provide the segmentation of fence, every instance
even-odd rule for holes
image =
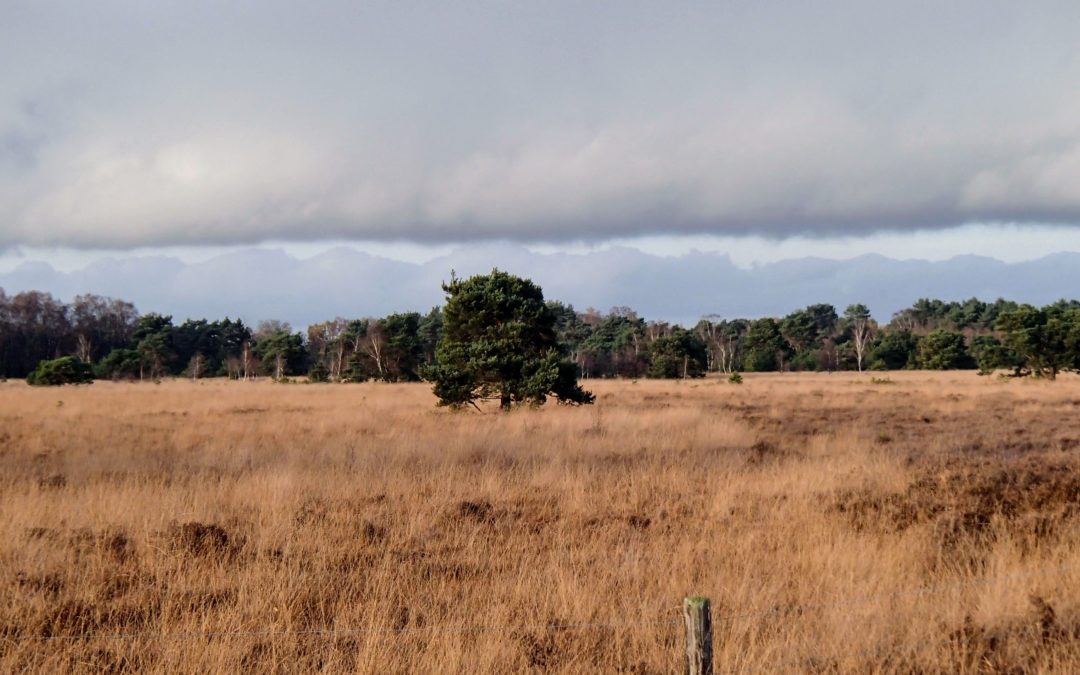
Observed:
[[[171,632],[141,631],[121,633],[88,633],[64,635],[6,635],[0,638],[4,642],[63,642],[105,640],[208,640],[235,637],[277,638],[298,637],[333,637],[370,634],[505,632],[509,629],[524,631],[548,632],[622,629],[650,625],[655,626],[685,624],[685,672],[689,675],[713,675],[714,624],[723,627],[738,619],[792,614],[801,615],[814,610],[845,608],[896,598],[926,596],[998,583],[1058,575],[1080,570],[1080,565],[1069,564],[1039,568],[1023,573],[981,577],[952,583],[924,585],[883,594],[847,596],[829,602],[724,612],[715,623],[710,598],[702,596],[691,596],[683,599],[682,618],[653,616],[637,620],[613,622],[550,623],[514,625],[439,625],[394,628],[350,627],[291,631],[258,630],[238,631],[181,631]],[[948,641],[921,641],[892,647],[893,651],[912,649]],[[727,673],[750,673],[764,668],[742,667]],[[776,664],[769,664],[768,671],[786,665],[794,666],[796,661],[791,660]],[[680,608],[672,607],[667,612],[675,612]]]

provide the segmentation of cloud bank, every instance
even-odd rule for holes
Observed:
[[[1071,1],[841,2],[669,3],[331,2],[191,2],[13,3],[0,2],[0,246],[16,244],[115,248],[343,238],[450,242],[491,238],[548,241],[689,233],[826,236],[945,227],[969,222],[1080,223],[1080,4]]]
[[[454,269],[461,276],[490,271],[492,264],[540,282],[547,298],[571,303],[578,309],[630,306],[647,318],[692,324],[706,314],[734,317],[778,316],[813,303],[829,302],[841,309],[852,302],[866,302],[880,321],[922,297],[960,300],[975,296],[988,301],[1000,297],[1046,305],[1080,286],[1080,253],[1063,253],[1028,262],[1004,263],[987,257],[965,256],[943,261],[894,260],[870,254],[844,261],[809,258],[739,268],[723,253],[696,253],[675,257],[657,256],[624,247],[584,254],[540,254],[510,244],[467,246],[424,263],[400,262],[341,247],[302,260],[275,249],[245,249],[195,263],[184,263],[172,257],[124,257],[99,261],[77,271],[61,272],[42,262],[26,262],[0,277],[0,285],[8,294],[37,288],[67,299],[89,292],[132,300],[142,312],[156,311],[174,315],[175,319],[238,316],[250,322],[268,318],[286,319],[298,327],[336,317],[380,316],[397,311],[424,311],[444,301],[440,285]]]

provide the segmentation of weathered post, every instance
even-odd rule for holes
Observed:
[[[712,675],[712,641],[711,606],[708,598],[701,596],[691,596],[684,599],[683,612],[686,628],[686,639],[687,671],[688,675]]]

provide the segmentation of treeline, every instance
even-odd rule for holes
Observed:
[[[1040,308],[1004,300],[948,302],[923,298],[879,326],[865,305],[850,305],[841,314],[830,304],[815,304],[783,316],[753,319],[706,317],[691,328],[646,319],[624,306],[603,313],[592,309],[581,312],[556,300],[548,303],[558,319],[557,333],[583,378],[608,377],[695,378],[710,372],[822,371],[920,369],[1008,369],[1012,374],[1054,377],[1060,372],[1080,370],[1080,301],[1062,301]],[[30,291],[8,297],[0,288],[0,377],[27,377],[43,361],[70,356],[91,367],[92,376],[103,379],[156,379],[169,376],[250,378],[306,376],[315,381],[358,382],[374,379],[391,382],[421,380],[434,361],[443,325],[442,311],[396,313],[382,318],[336,319],[312,325],[300,333],[281,321],[264,321],[253,327],[235,319],[173,321],[171,317],[153,313],[140,315],[131,303],[89,294],[64,304],[45,292]]]
[[[561,306],[561,333],[584,377],[698,377],[709,371],[738,372],[930,369],[979,369],[984,372],[1007,368],[1017,375],[1056,376],[1057,372],[1080,369],[1080,302],[1063,300],[1041,309],[1001,299],[989,303],[974,299],[961,302],[922,299],[895,314],[887,325],[877,325],[865,304],[849,305],[841,315],[831,304],[814,304],[784,316],[753,319],[706,317],[691,329],[660,322],[647,322],[627,308],[616,308],[604,316],[592,310],[580,314]]]
[[[433,363],[436,346],[441,333],[441,310],[437,308],[425,316],[415,313],[394,314],[386,317],[349,320],[339,318],[310,326],[305,333],[296,332],[286,323],[270,319],[251,327],[238,319],[190,319],[176,324],[172,317],[154,313],[140,315],[130,302],[91,295],[80,295],[67,304],[44,292],[28,291],[10,297],[0,288],[0,377],[28,377],[41,362],[71,356],[92,367],[93,375],[100,379],[156,379],[173,376],[234,378],[307,376],[320,381],[363,381],[374,378],[389,381],[419,380],[422,368]]]

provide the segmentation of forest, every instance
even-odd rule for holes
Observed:
[[[921,298],[880,325],[865,305],[855,303],[840,312],[831,304],[815,304],[780,317],[740,318],[705,316],[692,328],[644,318],[628,307],[580,311],[559,301],[547,301],[557,320],[557,334],[568,358],[577,366],[580,378],[696,378],[711,372],[934,370],[976,369],[984,373],[1005,369],[1010,375],[1055,378],[1059,373],[1080,370],[1080,300],[1062,300],[1041,308],[1000,299],[988,303],[974,298],[958,302]],[[96,379],[155,380],[166,377],[290,378],[304,376],[316,382],[418,381],[433,364],[443,325],[442,308],[362,318],[335,318],[295,331],[288,323],[270,319],[251,326],[238,319],[188,319],[181,322],[157,313],[141,314],[131,302],[87,294],[66,303],[43,291],[26,291],[9,296],[0,288],[0,378],[26,378],[44,361],[67,358],[77,361]]]

